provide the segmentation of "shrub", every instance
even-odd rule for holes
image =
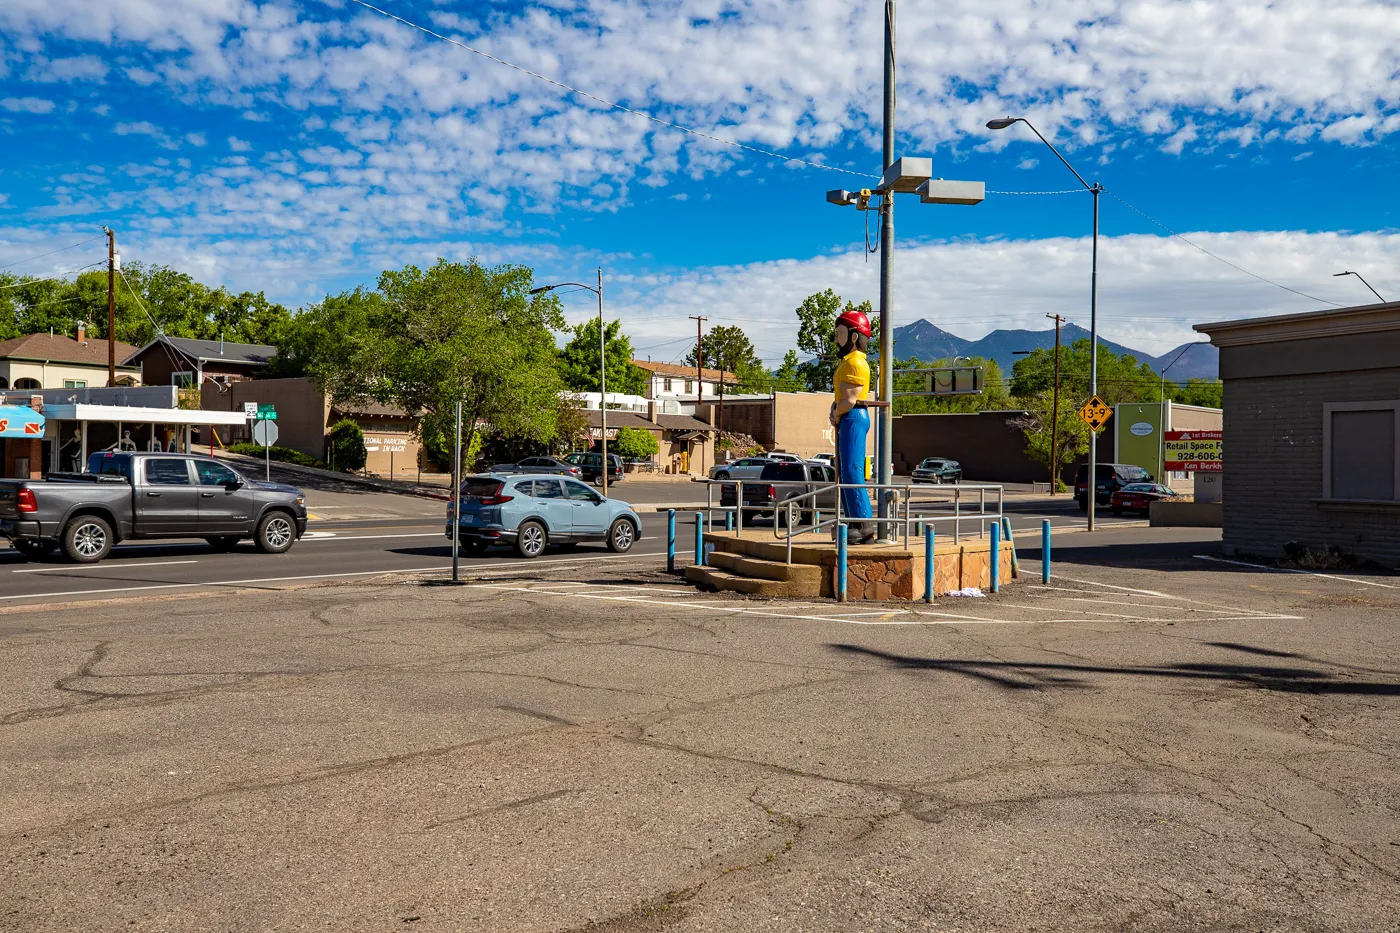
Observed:
[[[328,434],[331,462],[334,469],[342,471],[349,471],[361,469],[365,466],[367,457],[364,441],[363,431],[357,423],[349,419],[344,419],[332,426]]]
[[[658,441],[652,432],[640,429],[624,427],[618,430],[616,440],[610,445],[610,451],[625,459],[642,460],[655,455],[659,449]]]
[[[274,445],[267,449],[267,455],[271,460],[309,467],[324,468],[324,463],[298,450]],[[236,443],[227,448],[232,452],[241,455],[260,458],[264,457],[264,447],[254,443]]]

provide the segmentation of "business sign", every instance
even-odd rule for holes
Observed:
[[[602,429],[598,427],[591,427],[589,430],[589,437],[594,440],[602,439]],[[617,429],[609,428],[607,432],[607,440],[613,440],[617,438]]]
[[[1129,430],[1134,436],[1141,437],[1151,435],[1155,430],[1155,425],[1144,421],[1139,421],[1131,425]]]
[[[45,417],[30,408],[18,406],[0,406],[0,437],[9,438],[41,438],[44,432]]]
[[[1168,471],[1180,471],[1223,472],[1223,431],[1167,431],[1164,436],[1165,458],[1164,469]]]
[[[366,452],[378,452],[405,453],[408,441],[407,437],[379,437],[366,435],[364,441]]]

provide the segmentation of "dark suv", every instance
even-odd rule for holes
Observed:
[[[1109,505],[1113,494],[1130,483],[1151,483],[1155,479],[1148,471],[1141,467],[1130,464],[1107,464],[1101,463],[1097,465],[1096,485],[1096,504]],[[1079,467],[1076,477],[1074,490],[1075,500],[1080,508],[1087,511],[1087,488],[1088,464]]]
[[[837,482],[833,467],[822,462],[806,461],[802,462],[772,462],[764,466],[758,479],[743,481],[743,505],[741,524],[748,525],[759,516],[772,514],[775,525],[786,521],[786,510],[781,505],[788,500],[802,496]],[[803,525],[811,524],[813,510],[833,512],[836,508],[836,490],[831,489],[801,502],[801,513],[793,516]],[[738,486],[734,481],[721,486],[721,506],[726,508],[735,506]]]
[[[567,463],[580,469],[582,480],[596,484],[601,484],[602,475],[601,462],[601,454],[596,452],[574,452],[564,457]],[[609,466],[608,480],[610,484],[623,480],[623,462],[620,456],[613,454],[608,454]]]

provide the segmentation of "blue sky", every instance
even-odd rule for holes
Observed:
[[[0,22],[0,267],[82,239],[111,223],[127,258],[178,266],[207,281],[261,290],[294,306],[373,278],[382,267],[443,257],[530,263],[541,280],[588,278],[603,265],[610,307],[657,360],[684,352],[695,312],[747,327],[764,357],[775,360],[794,339],[792,307],[825,286],[856,299],[876,296],[876,263],[862,255],[862,216],[823,203],[826,188],[858,186],[855,177],[720,146],[589,101],[347,2],[220,0],[5,0]],[[1252,272],[1327,301],[1311,301],[1241,274],[1166,233],[1110,196],[1102,200],[1101,331],[1155,354],[1194,337],[1191,322],[1363,303],[1369,292],[1332,272],[1356,268],[1384,295],[1400,295],[1400,7],[1384,0],[1181,3],[1174,0],[975,0],[922,4],[900,4],[900,152],[934,156],[937,175],[983,180],[993,192],[1072,189],[1076,181],[1023,126],[992,134],[982,123],[1005,112],[1028,116],[1087,177],[1205,248]],[[833,0],[492,3],[381,0],[384,10],[591,93],[724,138],[824,165],[878,172],[879,6]],[[921,206],[911,197],[898,205],[897,322],[924,318],[970,339],[998,327],[1039,326],[1049,311],[1087,325],[1089,196],[992,195],[978,207]],[[97,243],[12,268],[51,274],[101,259]],[[591,295],[568,298],[571,317],[589,312]]]

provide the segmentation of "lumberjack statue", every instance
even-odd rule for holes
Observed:
[[[841,485],[852,484],[861,487],[841,489],[841,513],[850,524],[850,543],[867,543],[874,540],[876,534],[869,497],[864,487],[867,438],[870,428],[870,416],[867,405],[870,382],[870,370],[866,354],[872,327],[866,313],[849,307],[837,318],[833,339],[841,357],[833,378],[835,399],[830,412],[830,423],[838,430],[836,438],[838,478]]]

